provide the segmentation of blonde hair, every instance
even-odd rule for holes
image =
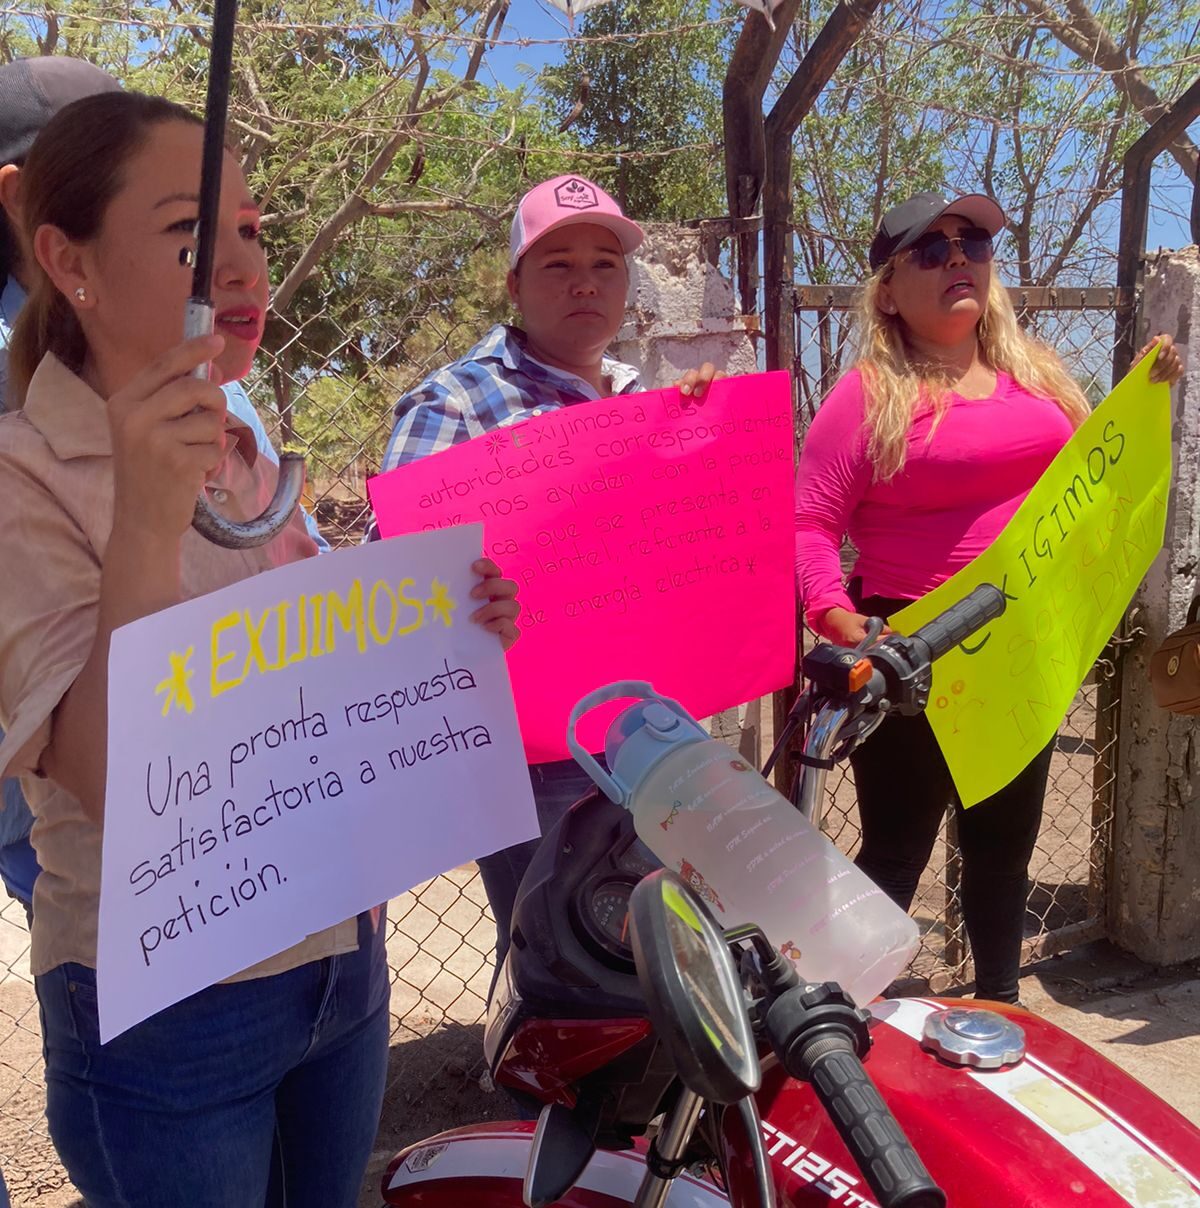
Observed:
[[[885,314],[878,306],[879,289],[891,272],[886,265],[870,276],[863,289],[857,313],[858,356],[854,366],[862,373],[869,452],[876,481],[888,481],[903,469],[907,453],[906,439],[919,406],[924,403],[934,410],[933,434],[946,411],[952,383],[949,376],[916,364],[900,316]],[[1007,374],[1029,392],[1055,402],[1076,427],[1091,413],[1087,399],[1054,350],[1022,331],[1008,293],[993,273],[984,312],[976,327],[980,351],[989,367]]]

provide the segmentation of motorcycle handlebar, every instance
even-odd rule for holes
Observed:
[[[828,1034],[815,1039],[804,1056],[807,1078],[838,1130],[857,1165],[878,1198],[881,1208],[944,1208],[946,1196],[934,1182],[860,1062],[848,1037]]]
[[[996,619],[1005,611],[1006,601],[1003,591],[989,583],[979,585],[967,596],[913,633],[912,638],[923,642],[929,649],[931,662],[936,661],[992,620]]]
[[[776,996],[765,1016],[765,1029],[772,1047],[790,1077],[810,1084],[877,1198],[880,1208],[944,1208],[946,1197],[929,1174],[865,1070],[860,1059],[870,1048],[869,1018],[835,982],[799,985]]]

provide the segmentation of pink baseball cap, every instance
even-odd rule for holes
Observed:
[[[626,217],[617,202],[599,186],[579,176],[565,175],[542,182],[527,192],[519,203],[512,224],[510,243],[510,267],[515,268],[520,259],[536,241],[552,231],[568,225],[591,224],[606,228],[616,235],[625,254],[633,252],[644,240],[644,232],[636,223]]]

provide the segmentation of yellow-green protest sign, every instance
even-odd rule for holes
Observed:
[[[1148,382],[1153,356],[1146,357],[1121,381],[1061,450],[992,545],[959,573],[890,619],[894,628],[908,634],[987,581],[1001,588],[1006,598],[1005,614],[936,663],[927,713],[965,807],[975,804],[1007,785],[1054,736],[1082,682],[1116,627],[1133,594],[1162,545],[1171,471],[1170,388]]]

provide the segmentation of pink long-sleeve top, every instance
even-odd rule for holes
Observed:
[[[997,374],[996,390],[986,398],[968,400],[953,394],[933,436],[934,411],[928,406],[919,409],[907,437],[907,457],[903,469],[888,482],[876,481],[868,454],[864,391],[860,372],[854,369],[841,378],[817,412],[803,444],[796,484],[796,570],[800,594],[810,626],[822,633],[823,614],[833,606],[857,611],[843,584],[839,549],[847,533],[860,555],[851,574],[862,578],[862,595],[915,600],[956,573],[990,545],[1074,431],[1070,419],[1055,402],[1033,395],[1006,374]]]

